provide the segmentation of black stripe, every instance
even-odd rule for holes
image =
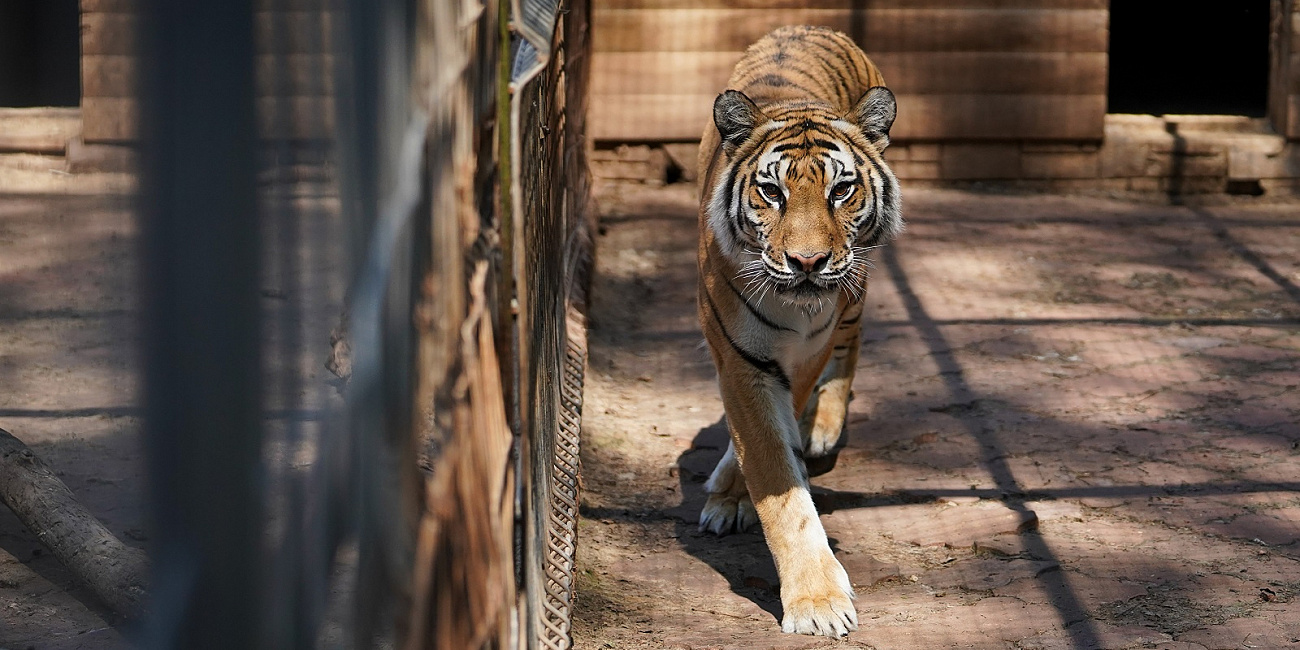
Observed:
[[[836,312],[833,310],[825,325],[824,325],[809,333],[806,338],[811,339],[820,334],[830,327],[830,325],[836,320]]]
[[[885,215],[883,214],[885,206],[889,204],[891,195],[891,189],[889,181],[889,177],[875,157],[868,155],[868,159],[881,179],[881,191],[877,198],[878,202],[876,212],[881,213],[872,215],[878,227],[881,223]],[[884,230],[877,227],[876,237],[866,243],[873,245],[879,238],[879,234]]]
[[[851,325],[855,324],[861,320],[861,313],[858,316],[851,319],[845,320],[840,322],[840,326]]]
[[[732,214],[732,201],[734,190],[734,180],[735,170],[732,168],[726,170],[724,176],[724,198],[725,198],[723,218],[734,241],[738,244],[743,243],[743,238],[738,229]]]
[[[775,360],[759,357],[740,347],[728,333],[716,308],[711,297],[706,290],[703,296],[718,327],[727,342],[737,354],[746,362],[759,371],[772,377],[786,390],[790,389],[790,380]]]
[[[737,200],[736,212],[733,216],[732,228],[737,229],[743,233],[748,233],[749,230],[757,230],[755,226],[750,222],[743,209],[740,203],[749,192],[749,188],[750,180],[748,175],[741,175],[737,173],[736,178],[729,187],[736,188],[736,184],[739,184],[740,200]]]
[[[840,149],[837,143],[823,139],[813,139],[811,144],[830,150],[839,151]]]
[[[750,303],[747,300],[739,289],[726,277],[719,274],[727,285],[740,300],[751,314],[764,325],[774,330],[794,332],[795,330],[781,326],[773,322],[761,313]]]
[[[855,98],[849,97],[852,89],[848,79],[841,72],[838,65],[824,66],[824,72],[836,82],[837,90],[841,91],[839,96],[847,102],[851,102]],[[844,58],[844,49],[832,39],[815,39],[811,38],[806,42],[824,51],[829,55],[828,59]]]
[[[774,153],[778,153],[790,150],[805,150],[809,149],[811,145],[806,142],[795,142],[793,143],[786,143],[775,146],[770,151]]]

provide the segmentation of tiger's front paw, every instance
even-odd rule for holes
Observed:
[[[724,494],[710,494],[707,502],[702,510],[699,521],[699,530],[711,532],[720,536],[735,532],[744,532],[758,523],[758,516],[751,500],[747,494],[740,497],[735,497]]]
[[[807,458],[818,458],[832,453],[835,449],[843,430],[843,419],[841,418],[833,424],[822,425],[820,420],[815,424],[810,433],[808,443],[803,454]]]
[[[788,633],[842,637],[857,629],[857,616],[852,601],[854,595],[846,573],[834,556],[827,550],[818,568],[810,570],[792,584],[782,583],[781,590],[783,608],[782,631]]]

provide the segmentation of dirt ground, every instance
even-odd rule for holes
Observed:
[[[48,194],[0,195],[0,426],[26,443],[54,469],[80,501],[126,544],[144,548],[149,544],[138,380],[137,237],[132,198],[124,195],[76,196]],[[341,403],[335,378],[324,369],[330,330],[337,322],[343,291],[342,225],[335,200],[311,184],[275,186],[262,197],[279,210],[267,222],[263,287],[266,461],[265,488],[274,496],[311,466],[326,410]],[[0,650],[117,650],[130,647],[137,630],[97,603],[7,508],[0,507]],[[282,498],[272,498],[266,508],[270,541],[278,539],[290,505]]]
[[[695,187],[604,186],[585,414],[584,493],[575,630],[578,648],[1207,648],[1300,648],[1300,371],[1300,212],[1295,205],[1228,204],[1193,208],[1081,198],[908,191],[909,231],[877,260],[846,446],[834,471],[815,480],[815,498],[834,547],[857,587],[860,630],[841,641],[780,635],[779,583],[759,532],[717,538],[695,532],[703,481],[726,445],[713,371],[694,318]],[[130,544],[146,546],[135,358],[134,229],[127,198],[9,196],[0,203],[0,425],[28,443],[111,530]],[[0,648],[117,650],[132,633],[86,594],[11,514],[0,508]],[[268,452],[289,459],[309,442],[333,390],[319,365],[340,294],[325,246],[269,283],[263,297],[279,325],[267,334],[274,346],[305,350],[271,401],[286,446]]]
[[[142,504],[143,475],[135,381],[134,224],[127,199],[116,197],[7,196],[0,200],[0,405],[0,426],[24,441],[51,466],[82,503],[125,543],[142,547],[147,541]],[[0,508],[0,647],[21,650],[115,649],[128,647],[111,613],[84,590],[7,508]]]
[[[846,444],[833,471],[814,480],[814,497],[833,546],[855,584],[860,630],[839,641],[779,634],[779,584],[760,532],[717,538],[696,531],[703,482],[726,446],[725,423],[710,360],[695,321],[695,186],[604,185],[584,418],[583,495],[575,633],[577,648],[868,648],[1167,649],[1300,648],[1300,211],[1297,205],[1232,202],[1196,208],[1079,197],[1011,196],[935,190],[905,191],[908,231],[875,261]]]

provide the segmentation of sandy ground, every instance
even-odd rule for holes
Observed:
[[[0,195],[0,426],[24,441],[51,466],[82,503],[125,543],[147,548],[150,535],[144,502],[145,486],[138,379],[137,238],[131,197],[123,196]],[[330,328],[336,324],[344,290],[343,235],[336,201],[309,185],[264,187],[264,204],[281,208],[266,223],[264,278],[260,301],[264,312],[266,473],[268,546],[277,546],[288,522],[301,513],[285,497],[287,486],[312,466],[318,437],[328,420],[328,408],[341,404],[334,377],[324,369]],[[6,508],[0,508],[0,649],[113,650],[129,647],[137,631],[98,603]]]
[[[1300,648],[1300,457],[1300,371],[1300,220],[1296,206],[1238,203],[1197,209],[1084,198],[997,196],[944,191],[908,192],[909,232],[876,263],[847,444],[834,471],[813,481],[832,544],[856,584],[862,629],[842,641],[780,635],[779,584],[759,532],[717,538],[695,532],[703,481],[726,445],[722,409],[694,314],[695,188],[688,186],[604,186],[585,415],[584,494],[576,632],[578,648],[1246,648]],[[147,546],[135,365],[134,225],[125,198],[27,196],[0,200],[0,425],[30,444],[109,528],[130,544]],[[277,241],[313,240],[310,253],[270,266],[263,298],[276,326],[267,329],[268,345],[283,352],[268,365],[273,484],[308,466],[325,408],[337,397],[320,365],[339,296],[336,222],[320,205],[299,210],[317,220],[278,230]],[[133,633],[98,605],[8,512],[0,511],[0,648],[115,650]]]
[[[603,187],[584,423],[584,479],[575,634],[578,648],[1048,648],[1300,649],[1300,306],[1300,206],[1232,202],[1207,208],[1135,204],[1106,199],[907,191],[908,232],[875,262],[846,445],[833,472],[813,480],[814,495],[833,546],[855,585],[861,629],[840,641],[779,634],[780,586],[760,532],[718,538],[696,532],[703,482],[727,445],[712,365],[695,321],[695,187],[610,185]]]
[[[9,196],[0,200],[0,419],[0,425],[18,437],[49,463],[82,503],[127,544],[142,546],[147,542],[142,504],[143,476],[135,379],[134,223],[126,199],[101,197],[67,198]],[[0,507],[0,647],[54,649],[127,647],[112,615],[76,584],[62,566],[8,510]]]

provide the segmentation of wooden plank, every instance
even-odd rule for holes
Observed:
[[[1287,89],[1287,94],[1300,94],[1300,51],[1290,53],[1288,66],[1284,71],[1286,74],[1286,80],[1284,85]]]
[[[931,140],[952,138],[989,139],[1098,140],[1102,138],[1106,95],[962,95],[902,95],[898,96],[899,116],[892,133],[896,140]],[[607,96],[592,101],[589,128],[593,140],[621,142],[698,140],[709,122],[714,93],[697,95]]]
[[[294,10],[323,11],[327,10],[332,6],[330,0],[257,0],[254,7],[259,11],[279,11]],[[141,0],[80,0],[80,12],[85,13],[140,13]]]
[[[1287,114],[1286,135],[1288,139],[1295,140],[1300,140],[1300,95],[1292,95],[1288,98],[1287,109]]]
[[[948,52],[926,53],[885,52],[871,55],[892,90],[898,94],[1105,94],[1107,79],[1107,55],[1103,53],[1053,53]],[[722,91],[741,52],[602,52],[593,56],[591,91],[594,96],[629,94],[673,94],[716,93]]]
[[[139,10],[139,0],[80,0],[79,4],[81,13],[137,13]]]
[[[134,14],[124,13],[82,13],[81,18],[81,40],[82,54],[134,54],[136,45],[136,35],[138,20]]]
[[[262,98],[258,100],[259,132],[264,139],[320,139],[332,136],[336,120],[336,113],[333,99],[329,97],[285,97],[281,98]],[[88,143],[105,143],[134,142],[138,137],[137,129],[139,112],[138,101],[132,98],[87,97],[82,99],[83,140]]]
[[[602,0],[593,10],[593,15],[623,9],[683,9],[706,8],[757,9],[829,9],[865,10],[878,9],[1092,9],[1107,10],[1109,5],[1108,0]]]
[[[85,97],[82,101],[83,129],[83,140],[88,143],[121,142],[134,140],[136,136],[136,126],[138,122],[138,103],[134,98],[107,98]]]
[[[257,12],[255,21],[257,50],[262,53],[329,53],[329,36],[331,32],[332,17],[330,13],[277,11],[273,12]],[[82,13],[82,55],[127,55],[136,53],[137,15],[128,13]]]
[[[80,109],[75,108],[0,108],[0,153],[20,153],[63,154],[68,140],[76,137],[81,131]]]
[[[750,10],[714,9],[636,10],[605,11],[593,16],[593,47],[596,52],[697,51],[741,51],[776,27],[789,24],[808,24],[828,26],[852,35],[866,51],[875,53],[897,51],[926,52],[1106,52],[1108,47],[1108,12],[1104,10],[939,10],[889,9],[861,11],[834,9]]]
[[[336,123],[335,103],[332,97],[310,96],[300,97],[263,97],[258,100],[260,133],[263,138],[272,139],[321,139],[333,136]]]
[[[92,54],[81,56],[82,97],[136,97],[138,77],[137,73],[138,57],[131,55],[99,55]]]
[[[304,96],[333,94],[333,56],[320,54],[283,54],[279,55],[259,55],[256,59],[256,81],[258,96]],[[82,59],[82,97],[135,97],[139,59],[131,55],[84,55]]]
[[[1290,15],[1290,45],[1289,52],[1300,52],[1300,8],[1299,8]]]

